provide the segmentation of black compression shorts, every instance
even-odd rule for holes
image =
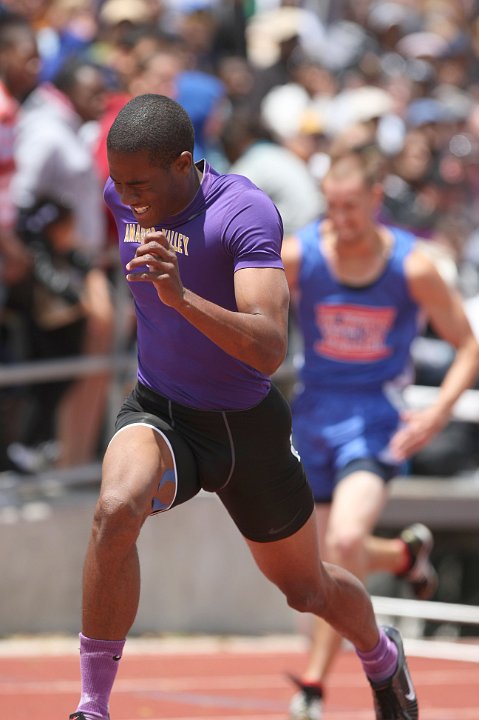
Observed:
[[[313,512],[314,502],[302,465],[291,445],[291,415],[288,403],[274,385],[258,406],[242,411],[206,411],[193,409],[171,401],[138,383],[120,409],[115,427],[116,431],[135,423],[149,424],[158,429],[167,439],[174,453],[177,473],[177,493],[173,506],[192,498],[201,489],[211,492],[216,492],[240,531],[246,538],[259,542],[268,542],[288,537],[300,529]]]

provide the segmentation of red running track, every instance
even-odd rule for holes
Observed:
[[[111,720],[287,720],[288,703],[293,690],[287,676],[288,672],[299,673],[304,666],[305,652],[296,641],[210,640],[200,641],[129,641],[118,673],[111,704]],[[0,720],[65,720],[75,708],[79,693],[79,663],[75,640],[65,644],[40,643],[0,646]],[[409,665],[420,698],[420,720],[479,720],[479,663],[409,657]],[[370,692],[354,653],[345,650],[338,659],[329,681],[324,720],[374,720]]]

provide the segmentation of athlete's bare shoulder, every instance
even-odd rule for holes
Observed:
[[[412,296],[420,305],[429,306],[432,300],[439,296],[443,297],[453,294],[457,271],[454,261],[448,256],[441,253],[435,254],[435,250],[425,242],[418,241],[405,260],[405,273]]]
[[[427,273],[438,272],[448,285],[452,286],[456,283],[458,270],[457,266],[451,251],[440,243],[432,240],[425,240],[418,238],[410,255],[410,260],[411,272],[419,273],[423,272]]]

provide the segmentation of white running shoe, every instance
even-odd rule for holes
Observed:
[[[321,687],[313,684],[309,685],[302,682],[296,678],[290,677],[298,687],[298,691],[291,699],[289,711],[289,720],[322,720],[323,716],[322,710],[323,706],[323,693]]]
[[[411,556],[412,564],[409,570],[402,575],[409,584],[416,600],[427,600],[431,598],[437,590],[438,582],[437,574],[431,563],[430,558],[434,543],[432,534],[428,527],[420,523],[415,523],[405,528],[401,533],[400,537],[407,546]]]

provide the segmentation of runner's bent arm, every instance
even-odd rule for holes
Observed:
[[[182,285],[175,252],[169,248],[168,242],[161,232],[151,234],[151,240],[139,246],[135,258],[127,265],[128,281],[153,282],[160,300],[180,313],[184,318],[227,353],[243,362],[268,375],[276,371],[284,359],[287,349],[287,334],[289,294],[284,271],[278,268],[243,268],[235,272],[234,282],[237,311],[231,311],[201,297]],[[143,271],[146,263],[149,271]]]
[[[406,412],[403,417],[405,424],[395,435],[391,443],[391,448],[398,458],[403,459],[415,453],[430,441],[449,421],[452,408],[462,393],[474,383],[479,371],[479,346],[474,336],[464,311],[461,298],[457,292],[449,287],[440,275],[432,261],[419,251],[415,251],[406,259],[406,271],[411,294],[425,313],[438,336],[453,346],[456,350],[455,357],[441,385],[438,398],[432,406],[424,410]]]
[[[456,351],[455,358],[441,385],[440,395],[436,404],[448,414],[461,394],[475,382],[479,371],[479,348],[464,310],[461,297],[455,289],[449,287],[437,270],[433,262],[418,251],[410,255],[407,270],[412,296],[425,312],[432,326],[439,337],[454,347]]]

